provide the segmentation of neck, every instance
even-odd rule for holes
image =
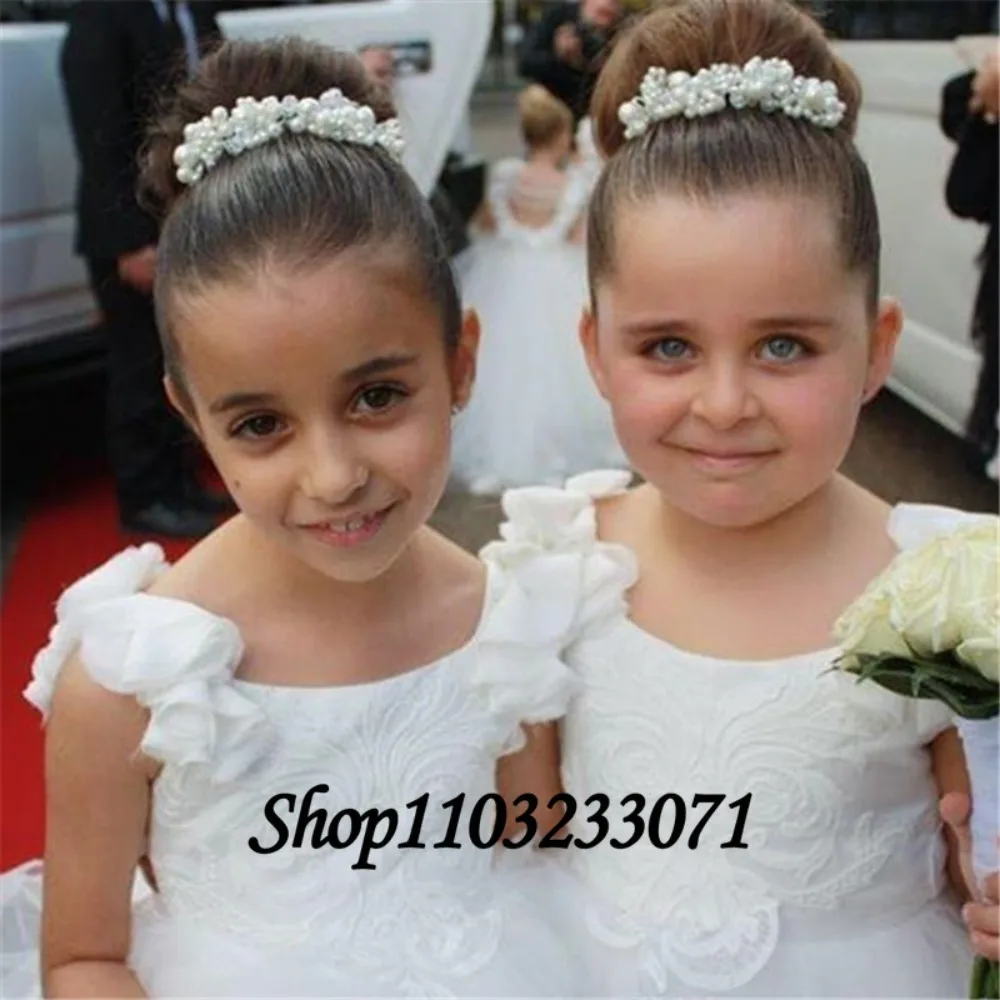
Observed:
[[[562,148],[554,146],[546,146],[536,147],[530,150],[528,157],[529,162],[556,167],[561,163],[564,157],[564,153]]]
[[[661,539],[671,550],[689,564],[714,572],[738,573],[742,567],[756,575],[766,566],[786,566],[801,559],[804,553],[829,552],[827,544],[838,525],[837,514],[852,485],[837,475],[808,497],[769,520],[745,527],[720,527],[695,518],[671,506],[658,494],[655,514]]]
[[[247,531],[252,537],[250,544],[257,551],[251,558],[254,563],[267,567],[267,574],[276,591],[290,601],[306,605],[312,601],[321,602],[331,616],[357,619],[379,614],[386,606],[386,602],[393,601],[411,589],[419,572],[421,556],[427,541],[424,530],[417,533],[387,569],[372,579],[359,582],[334,579],[301,560],[279,542],[259,532],[251,522],[245,521]]]

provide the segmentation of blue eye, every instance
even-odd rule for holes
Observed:
[[[801,357],[809,353],[808,347],[796,338],[784,335],[770,338],[763,346],[762,352],[765,356],[765,360],[775,361],[781,363],[797,360]]]
[[[362,414],[375,415],[382,413],[390,409],[408,395],[400,386],[389,384],[378,384],[366,388],[359,392],[355,399],[354,410]]]
[[[679,338],[665,338],[654,343],[648,348],[647,353],[658,358],[659,360],[674,361],[685,360],[690,350],[689,342]]]
[[[272,414],[257,414],[243,420],[233,427],[230,433],[232,437],[241,438],[248,440],[260,440],[274,435],[281,429],[282,425],[281,419]]]

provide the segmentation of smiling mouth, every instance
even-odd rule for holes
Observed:
[[[357,514],[345,519],[333,519],[304,526],[304,529],[326,544],[338,547],[350,547],[369,541],[379,533],[397,504],[393,503],[383,509],[369,513]]]
[[[774,453],[773,451],[739,451],[717,452],[709,451],[693,448],[685,448],[684,450],[693,455],[710,459],[723,461],[732,460],[741,460],[765,457]]]
[[[773,450],[769,451],[704,451],[692,448],[681,448],[696,464],[711,470],[733,471],[751,467],[771,458],[777,453]]]

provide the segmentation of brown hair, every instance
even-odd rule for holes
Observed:
[[[588,262],[592,297],[598,281],[614,271],[616,214],[623,204],[636,204],[668,192],[705,199],[746,191],[805,194],[824,198],[833,208],[846,268],[868,276],[868,307],[874,312],[878,300],[880,239],[877,211],[870,175],[853,142],[861,96],[860,83],[847,65],[833,52],[819,23],[789,0],[663,0],[645,16],[637,18],[619,38],[599,78],[591,106],[596,145],[609,160],[591,199],[588,224]],[[694,73],[715,63],[744,64],[753,57],[786,59],[799,75],[833,81],[847,110],[838,127],[828,130],[778,112],[729,108],[704,118],[676,118],[655,124],[642,136],[626,141],[618,107],[637,95],[646,70],[655,66]]]
[[[217,281],[245,278],[269,260],[310,265],[355,247],[389,246],[405,250],[425,292],[440,309],[445,341],[450,349],[457,343],[461,326],[460,305],[449,258],[430,208],[406,170],[384,150],[286,132],[271,142],[221,161],[190,188],[176,180],[173,152],[183,141],[185,126],[211,113],[214,107],[235,108],[238,97],[317,97],[334,86],[355,102],[370,106],[379,122],[395,115],[389,92],[369,80],[360,61],[353,55],[294,38],[260,42],[228,41],[201,62],[197,75],[170,98],[147,136],[140,185],[144,202],[165,217],[157,250],[156,305],[167,370],[183,392],[184,384],[178,346],[171,327],[171,308],[178,290],[195,290]]]
[[[522,137],[529,149],[547,145],[552,142],[562,133],[572,133],[574,121],[571,109],[541,85],[531,83],[521,91],[518,98],[518,105]]]

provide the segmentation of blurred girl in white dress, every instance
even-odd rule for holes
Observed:
[[[497,493],[506,488],[540,482],[555,483],[597,465],[625,467],[625,459],[616,442],[610,412],[590,379],[576,333],[587,295],[584,217],[595,174],[588,160],[571,163],[573,120],[570,110],[541,86],[531,84],[520,95],[519,110],[526,155],[495,164],[486,203],[490,232],[475,243],[458,262],[463,304],[479,313],[482,335],[480,370],[469,408],[456,423],[454,478],[462,487],[479,494]]]

